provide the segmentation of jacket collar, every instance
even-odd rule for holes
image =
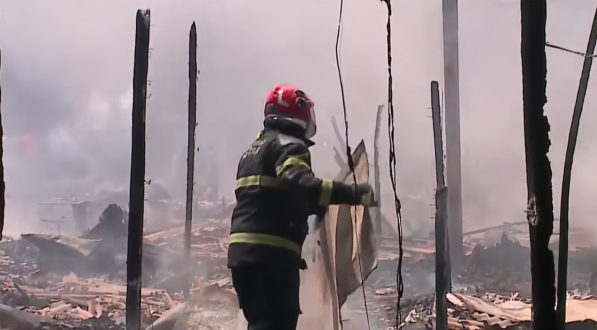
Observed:
[[[310,147],[316,144],[313,141],[305,138],[305,129],[298,125],[288,120],[284,120],[280,118],[276,117],[269,117],[264,120],[264,131],[272,130],[277,132],[295,137],[302,140],[309,147]]]

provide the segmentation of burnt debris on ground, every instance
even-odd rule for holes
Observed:
[[[124,316],[126,289],[126,256],[127,224],[126,214],[118,205],[112,204],[106,208],[96,226],[79,237],[42,234],[25,234],[17,239],[4,237],[0,243],[0,328],[17,329],[74,329],[117,329],[124,328]],[[148,325],[170,310],[183,302],[182,290],[185,284],[182,274],[186,264],[182,254],[183,243],[184,221],[170,221],[163,224],[165,230],[155,230],[145,235],[143,246],[143,324]],[[221,215],[222,207],[219,202],[203,206],[220,210],[204,211],[215,216],[211,219],[195,223],[192,228],[192,242],[191,251],[193,259],[191,270],[193,277],[192,292],[198,292],[204,287],[215,286],[224,290],[231,288],[226,269],[227,243],[229,219]]]
[[[63,235],[25,234],[18,238],[4,238],[0,244],[0,329],[124,329],[126,285],[126,213],[116,205],[110,205],[102,214],[96,226],[77,237]],[[144,325],[163,330],[183,329],[202,320],[224,324],[234,324],[238,307],[222,308],[236,304],[226,263],[230,207],[220,201],[204,204],[210,217],[192,225],[192,298],[185,303],[182,295],[186,262],[183,258],[183,244],[184,222],[171,220],[162,223],[164,229],[147,232],[144,237],[142,308]],[[453,277],[453,290],[448,296],[449,329],[482,329],[498,326],[504,328],[527,324],[530,319],[530,282],[528,236],[525,226],[507,225],[466,234],[464,270]],[[434,246],[431,232],[429,238],[406,237],[403,246],[405,254],[403,271],[405,290],[402,306],[402,327],[431,328],[434,321]],[[571,231],[571,242],[575,242],[570,251],[569,311],[570,323],[596,318],[597,300],[593,295],[597,276],[597,250],[583,230]],[[396,238],[388,236],[377,236],[378,266],[368,279],[365,286],[369,313],[376,328],[383,329],[394,325],[396,298],[396,267],[398,248]],[[364,311],[362,301],[353,294],[348,302],[348,308],[357,313]],[[203,309],[209,303],[225,312],[214,317]]]

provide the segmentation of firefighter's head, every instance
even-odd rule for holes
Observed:
[[[305,93],[294,86],[286,84],[280,84],[273,88],[268,94],[265,104],[264,114],[266,119],[270,118],[280,120],[286,120],[303,129],[306,140],[312,138],[316,132],[316,122],[313,102]]]

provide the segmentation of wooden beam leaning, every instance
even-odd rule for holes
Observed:
[[[136,28],[134,62],[133,91],[132,120],[132,134],[129,215],[127,265],[126,330],[141,330],[141,299],[142,253],[143,231],[146,145],[146,109],[150,30],[150,9],[136,11]]]
[[[384,105],[378,105],[376,117],[376,122],[375,126],[373,147],[374,155],[373,159],[374,181],[374,192],[376,197],[378,201],[378,206],[370,209],[374,211],[373,213],[373,222],[374,228],[376,235],[382,235],[382,224],[381,201],[381,183],[379,162],[380,158],[379,151],[379,140],[381,121],[381,116],[383,112]]]
[[[187,299],[191,296],[191,276],[190,272],[191,258],[191,237],[192,225],[193,203],[194,167],[195,148],[196,114],[197,82],[198,71],[197,68],[197,35],[195,22],[193,22],[190,29],[189,36],[189,57],[188,76],[189,80],[188,103],[188,130],[187,169],[186,196],[185,231],[184,241],[185,247],[185,254],[187,259],[186,268],[186,282],[187,286],[184,293]]]
[[[447,264],[447,253],[446,249],[447,245],[446,215],[447,211],[447,190],[445,186],[444,171],[444,160],[442,136],[442,129],[439,88],[438,82],[432,80],[431,85],[431,101],[435,155],[436,181],[437,186],[435,196],[436,211],[435,212],[435,276],[436,298],[436,330],[448,330],[447,315],[447,307],[446,294],[448,291],[448,284],[447,282],[449,275]]]

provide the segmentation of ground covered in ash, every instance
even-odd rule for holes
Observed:
[[[125,329],[125,317],[126,223],[124,219],[113,218],[101,221],[87,233],[78,237],[61,235],[27,234],[17,238],[4,237],[0,244],[0,329],[32,330],[37,329]],[[147,232],[144,237],[142,308],[142,325],[156,330],[211,329],[233,329],[238,320],[238,309],[226,266],[227,242],[229,219],[223,215],[192,224],[192,297],[185,302],[182,293],[185,284],[184,271],[188,263],[182,258],[184,222],[168,221],[164,229]],[[529,249],[522,232],[505,227],[495,239],[488,235],[467,238],[465,249],[467,254],[460,269],[452,279],[453,291],[447,298],[449,305],[449,324],[451,329],[480,329],[498,326],[504,328],[527,323],[530,311],[530,294]],[[378,237],[378,267],[369,277],[364,287],[353,293],[342,310],[345,330],[366,329],[368,321],[374,329],[386,329],[396,326],[407,329],[431,328],[435,318],[434,273],[434,248],[432,239],[406,237],[404,241],[403,281],[404,293],[401,301],[399,322],[396,322],[398,294],[396,290],[398,249],[397,240],[391,237]],[[584,319],[596,319],[597,304],[590,290],[595,287],[597,248],[577,246],[570,250],[569,281],[570,315],[584,315]],[[579,323],[582,317],[574,316]],[[219,210],[227,209],[217,204]]]
[[[122,212],[106,212],[110,216],[101,218],[97,225],[79,237],[43,234],[25,234],[17,238],[4,237],[0,243],[0,329],[120,329],[125,327],[127,224]],[[145,233],[143,246],[142,326],[148,326],[170,311],[184,305],[182,292],[185,286],[184,272],[188,264],[184,258],[183,247],[184,221],[169,221],[161,226],[168,229]],[[218,203],[203,203],[203,207],[213,207],[221,212],[212,212],[211,219],[192,224],[192,262],[189,267],[191,274],[193,296],[206,288],[215,288],[223,292],[230,292],[231,287],[226,264],[228,226],[229,220],[225,215],[229,209]]]

